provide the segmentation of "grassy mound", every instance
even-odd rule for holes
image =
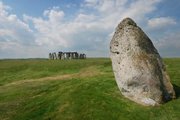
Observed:
[[[158,107],[146,107],[135,103],[123,97],[120,92],[116,84],[112,70],[110,59],[103,59],[97,58],[99,59],[73,60],[62,61],[56,60],[1,60],[0,63],[0,120],[71,120],[118,120],[142,120],[146,119],[153,120],[179,120],[180,116],[179,112],[180,110],[180,98],[176,99]],[[166,59],[164,60],[167,66],[167,69],[170,76],[178,97],[180,97],[180,59]]]

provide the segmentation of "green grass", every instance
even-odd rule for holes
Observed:
[[[97,59],[75,60],[70,60],[64,61],[54,60],[0,60],[0,120],[146,120],[180,120],[180,98],[169,102],[158,107],[146,107],[135,103],[123,97],[117,87],[112,70],[110,59],[96,58]],[[164,60],[167,66],[167,70],[170,76],[178,97],[180,97],[180,58],[175,58],[173,59],[166,59]],[[62,78],[60,77],[65,75],[66,77]],[[57,77],[57,80],[52,78]],[[51,78],[45,79],[47,77]]]

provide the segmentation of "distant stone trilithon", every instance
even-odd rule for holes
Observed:
[[[136,24],[132,19],[126,18],[117,26],[116,30],[112,39],[110,43],[110,56],[112,61],[112,65],[116,81],[121,92],[124,96],[138,103],[145,105],[152,105],[152,106],[160,104],[175,98],[175,93],[172,84],[170,83],[170,79],[166,71],[165,66],[158,52],[151,41],[148,37]]]
[[[57,52],[49,53],[49,59],[52,60],[58,59],[59,60],[64,60],[67,59],[65,60],[70,59],[86,59],[86,54],[82,53],[78,54],[80,53],[74,52],[65,52],[59,51],[61,52],[55,53]]]

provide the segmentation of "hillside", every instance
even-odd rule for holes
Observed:
[[[135,103],[123,97],[120,92],[116,84],[112,70],[110,59],[100,58],[93,58],[95,59],[75,60],[33,60],[0,60],[0,120],[93,120],[141,120],[145,119],[150,120],[178,120],[180,117],[180,72],[180,58],[172,58],[164,59],[167,66],[167,70],[170,76],[172,84],[173,84],[178,98],[158,107],[146,107]]]

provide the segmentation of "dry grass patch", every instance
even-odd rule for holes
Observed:
[[[90,77],[95,76],[103,73],[101,72],[94,66],[89,66],[91,67],[84,68],[81,70],[79,71],[81,72],[71,74],[67,74],[54,76],[46,77],[35,79],[31,79],[21,80],[9,83],[3,86],[5,86],[18,85],[26,83],[35,82],[51,81],[62,80],[66,80],[74,78],[79,78]]]

